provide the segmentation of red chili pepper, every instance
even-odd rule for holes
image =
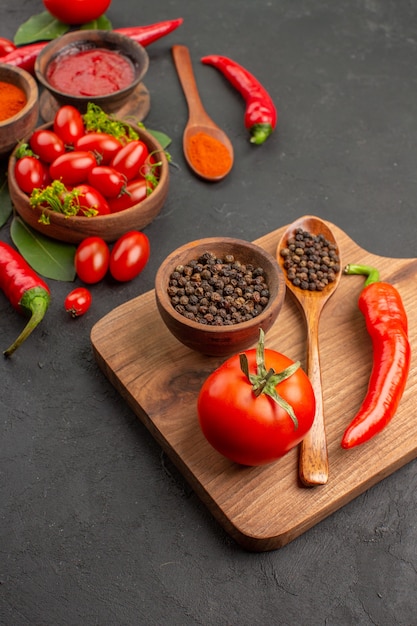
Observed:
[[[369,440],[386,426],[394,416],[404,391],[410,367],[411,350],[407,332],[408,328],[407,316],[399,293],[393,285],[379,281],[379,272],[373,267],[357,265],[348,265],[344,271],[348,274],[361,274],[367,276],[365,286],[360,295],[358,303],[360,310],[364,316],[367,330],[372,340],[373,348],[373,366],[366,395],[358,412],[344,433],[341,444],[343,448],[351,448]]]
[[[50,302],[50,290],[48,286],[28,264],[20,254],[5,242],[0,242],[0,287],[14,308],[23,314],[30,315],[30,319],[23,331],[10,347],[3,353],[6,357],[10,356],[23,342],[43,319]]]
[[[231,59],[220,55],[210,55],[202,58],[202,63],[211,65],[219,70],[240,93],[246,101],[246,108],[244,120],[245,127],[249,130],[251,137],[250,141],[258,145],[262,144],[268,138],[275,128],[277,123],[277,111],[270,95],[260,82],[246,69]]]
[[[183,22],[183,18],[178,18],[172,20],[164,21],[146,26],[136,27],[123,27],[115,29],[115,32],[118,32],[133,39],[145,47],[164,36],[165,36],[180,26]]]
[[[184,18],[178,18],[173,20],[165,21],[145,26],[119,28],[114,30],[133,39],[145,47],[162,37],[168,34],[182,24]],[[0,62],[20,67],[32,74],[34,73],[34,67],[36,59],[41,50],[50,42],[44,41],[19,47],[14,50],[2,58]]]

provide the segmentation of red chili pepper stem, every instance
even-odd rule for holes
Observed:
[[[18,337],[4,353],[5,357],[11,356],[15,351],[27,338],[43,319],[50,302],[50,294],[41,287],[35,287],[25,292],[19,303],[20,309],[23,313],[30,315],[30,319],[25,327]]]
[[[344,274],[355,275],[363,275],[367,276],[364,286],[381,281],[380,280],[380,274],[377,268],[365,265],[360,265],[348,264],[344,269]]]

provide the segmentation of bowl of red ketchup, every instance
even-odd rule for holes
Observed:
[[[38,56],[35,65],[35,73],[38,80],[60,106],[70,104],[85,112],[89,102],[94,102],[108,113],[118,111],[129,98],[141,82],[147,71],[149,64],[149,57],[143,46],[126,36],[113,31],[95,30],[80,30],[67,33],[49,43]]]

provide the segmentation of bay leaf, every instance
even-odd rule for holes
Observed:
[[[112,30],[112,24],[105,14],[104,14],[98,18],[80,26],[80,30]]]
[[[161,131],[153,130],[146,128],[146,129],[161,145],[163,149],[165,149],[170,145],[172,141],[170,137]]]
[[[19,27],[14,36],[14,43],[19,46],[40,41],[47,41],[52,40],[62,35],[70,30],[70,26],[54,18],[47,10],[43,12],[32,16]]]
[[[75,278],[74,255],[75,257],[76,246],[54,240],[36,231],[30,227],[19,217],[15,216],[12,221],[10,230],[11,238],[20,253],[34,270],[43,276],[54,280],[72,282]]]

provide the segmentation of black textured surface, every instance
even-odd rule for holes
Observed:
[[[115,27],[184,17],[184,24],[173,34],[149,47],[150,68],[145,81],[153,99],[146,126],[164,131],[173,138],[170,196],[160,216],[146,230],[152,245],[152,259],[141,276],[129,284],[115,285],[108,280],[92,288],[94,304],[87,316],[75,321],[65,315],[62,300],[73,285],[50,281],[54,300],[44,322],[12,359],[0,361],[1,390],[0,485],[0,623],[9,626],[257,626],[357,626],[411,626],[417,623],[417,463],[412,462],[279,551],[262,554],[245,553],[224,533],[94,363],[89,337],[91,325],[116,306],[152,288],[156,269],[169,251],[191,239],[213,235],[236,236],[252,240],[309,212],[336,223],[362,247],[382,256],[416,256],[417,73],[417,3],[403,0],[255,2],[251,0],[169,1],[149,3],[114,0],[107,14]],[[202,98],[210,115],[229,133],[237,156],[232,174],[220,184],[208,185],[191,176],[181,153],[181,135],[188,114],[170,52],[173,42],[189,45]],[[243,101],[217,71],[198,63],[201,56],[211,53],[227,54],[249,68],[269,89],[279,109],[279,128],[263,147],[250,146],[243,124]],[[10,37],[27,17],[44,9],[40,0],[4,0],[0,10],[0,36]],[[0,344],[4,349],[19,332],[23,322],[0,293]],[[9,229],[4,226],[0,238],[9,241]]]

